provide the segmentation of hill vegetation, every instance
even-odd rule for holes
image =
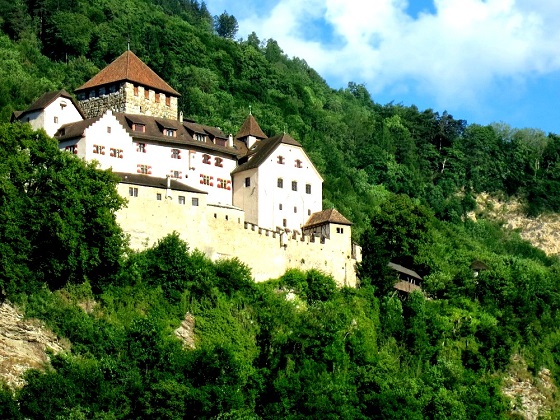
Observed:
[[[474,196],[481,192],[525,198],[529,214],[560,209],[558,189],[560,137],[533,129],[516,129],[502,125],[479,126],[443,113],[395,104],[376,105],[363,85],[350,83],[346,89],[334,90],[300,58],[288,58],[274,40],[260,41],[255,33],[239,42],[214,33],[212,16],[197,0],[43,1],[0,2],[0,117],[6,122],[14,109],[23,109],[46,90],[76,88],[130,45],[134,52],[182,94],[180,109],[190,117],[234,133],[251,107],[266,134],[288,131],[301,142],[325,179],[325,208],[334,205],[355,223],[355,234],[365,250],[358,289],[336,288],[332,279],[319,272],[289,271],[279,279],[255,285],[247,268],[236,259],[213,262],[172,235],[143,252],[130,251],[113,215],[122,204],[111,175],[58,150],[55,141],[18,123],[0,125],[0,256],[4,270],[0,274],[0,292],[33,316],[44,320],[54,332],[72,343],[71,351],[54,356],[46,372],[29,371],[25,386],[16,392],[0,388],[0,417],[5,418],[406,418],[507,418],[511,406],[499,390],[512,356],[523,359],[534,376],[546,367],[557,384],[560,377],[559,261],[525,243],[518,234],[486,220],[473,221],[463,216],[475,206]],[[424,296],[415,292],[404,300],[393,292],[388,260],[413,268],[424,277]],[[194,349],[185,349],[173,333],[187,313],[195,317]],[[475,277],[469,266],[477,259],[489,268]],[[559,416],[553,400],[541,414]],[[77,304],[95,301],[94,310],[86,312]]]

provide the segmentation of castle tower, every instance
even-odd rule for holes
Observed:
[[[99,116],[109,109],[115,112],[144,115],[172,119],[177,119],[177,109],[179,93],[172,88],[131,51],[126,51],[92,78],[75,91],[81,107],[88,119]]]
[[[252,114],[249,114],[236,136],[236,139],[244,142],[249,150],[258,140],[266,139],[267,137],[261,129],[255,118],[254,118]]]

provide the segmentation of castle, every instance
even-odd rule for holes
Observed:
[[[235,137],[225,134],[220,128],[207,126],[184,118],[178,111],[179,94],[133,53],[127,51],[75,91],[77,100],[64,90],[44,94],[25,111],[15,112],[12,119],[27,122],[35,129],[42,129],[59,141],[59,148],[89,161],[96,160],[102,169],[111,168],[119,177],[118,192],[128,199],[128,204],[116,214],[118,222],[129,236],[132,248],[142,249],[175,230],[191,247],[199,249],[211,258],[236,257],[250,267],[256,282],[277,277],[290,268],[317,269],[329,274],[341,285],[356,286],[355,263],[361,260],[360,249],[351,239],[351,223],[335,209],[322,210],[322,178],[298,141],[285,133],[268,138],[253,116],[249,114]]]

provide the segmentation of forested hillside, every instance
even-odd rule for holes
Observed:
[[[217,31],[208,9],[196,0],[74,0],[0,1],[0,119],[7,123],[13,110],[23,109],[46,90],[73,90],[129,47],[182,95],[179,106],[186,116],[235,134],[250,108],[268,136],[285,130],[301,142],[326,181],[324,207],[335,206],[354,223],[354,234],[365,250],[358,289],[337,289],[332,279],[319,272],[290,271],[281,278],[254,285],[249,270],[236,259],[213,262],[172,235],[143,252],[131,252],[113,214],[123,203],[116,193],[113,176],[58,150],[54,141],[19,124],[0,124],[0,294],[71,342],[71,351],[55,356],[45,372],[28,372],[26,385],[15,393],[0,385],[0,418],[397,418],[507,419],[519,401],[508,401],[501,392],[513,356],[526,362],[532,376],[547,368],[557,384],[560,377],[560,262],[485,219],[474,222],[464,216],[475,207],[474,196],[481,192],[525,199],[528,214],[560,210],[560,137],[531,128],[518,129],[502,125],[482,126],[436,111],[374,102],[363,85],[351,82],[346,89],[334,90],[300,58],[288,58],[274,40],[232,39],[232,31]],[[386,269],[389,260],[412,268],[424,277],[423,291],[402,299],[393,289],[394,274]],[[187,315],[194,318],[194,349],[184,348],[173,332]],[[560,415],[553,389],[541,413],[554,419]],[[480,261],[486,268],[475,277],[470,264]]]

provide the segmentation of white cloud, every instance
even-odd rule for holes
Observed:
[[[325,78],[338,81],[341,87],[349,81],[364,82],[372,93],[390,90],[414,90],[432,96],[438,104],[473,105],[477,99],[488,92],[494,82],[506,80],[521,84],[528,77],[560,70],[560,28],[557,23],[560,16],[560,2],[549,0],[434,0],[435,14],[420,13],[415,20],[406,13],[407,1],[401,0],[278,0],[268,11],[258,15],[245,5],[242,16],[236,15],[240,25],[240,36],[245,36],[254,31],[263,39],[274,38],[288,55],[302,57]],[[305,38],[306,24],[321,18],[334,28],[334,32],[342,42],[330,45]],[[227,10],[234,15],[236,10]]]

